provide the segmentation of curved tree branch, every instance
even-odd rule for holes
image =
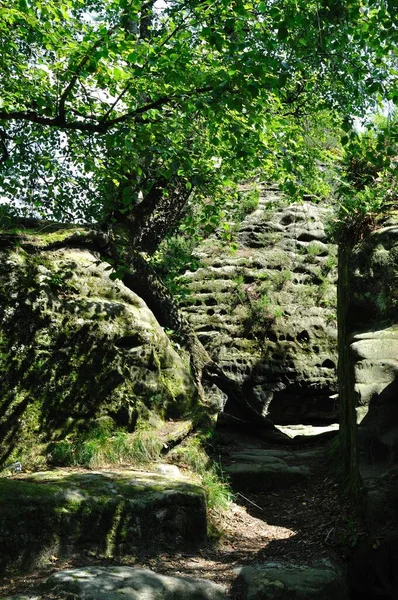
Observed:
[[[176,101],[191,97],[197,94],[202,94],[213,90],[214,86],[209,85],[182,93],[168,96],[161,97],[154,101],[148,103],[113,119],[102,121],[100,117],[90,116],[84,118],[97,121],[96,123],[81,121],[67,121],[58,115],[55,117],[47,117],[42,115],[35,111],[30,110],[24,111],[0,111],[0,121],[27,121],[46,126],[67,130],[71,130],[104,134],[121,123],[130,121],[140,122],[143,114],[152,110],[172,103]]]

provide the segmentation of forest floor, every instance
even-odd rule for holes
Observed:
[[[107,559],[90,555],[68,560],[58,560],[55,556],[52,563],[30,575],[19,575],[0,581],[0,599],[13,594],[41,594],[37,590],[50,574],[60,570],[82,566],[123,564],[149,568],[159,573],[209,579],[225,586],[232,600],[241,598],[236,583],[238,568],[248,564],[281,561],[307,565],[324,558],[330,559],[345,563],[349,562],[353,548],[365,535],[363,523],[342,491],[333,469],[325,462],[320,467],[318,473],[306,480],[305,485],[299,485],[285,489],[254,493],[235,493],[235,500],[227,512],[213,512],[210,516],[220,535],[196,552],[173,554],[162,553],[154,557],[145,557],[128,561]],[[228,460],[228,455],[232,450],[242,449],[249,440],[244,437],[231,444],[231,439],[223,446],[221,436],[221,446],[215,450],[223,459]],[[264,447],[263,442],[258,442],[257,447]],[[253,448],[253,437],[249,444]],[[311,447],[317,447],[315,440]]]

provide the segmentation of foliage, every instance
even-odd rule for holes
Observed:
[[[7,204],[0,204],[0,229],[9,229],[13,224],[17,214],[15,208]]]
[[[170,454],[170,458],[180,466],[189,469],[197,474],[206,492],[207,500],[207,504],[210,509],[227,509],[232,498],[232,495],[224,476],[220,470],[219,466],[211,460],[206,450],[206,436],[201,435],[197,436],[192,436],[184,443],[175,448]]]
[[[0,1],[0,40],[2,45],[0,121],[0,195],[37,213],[70,220],[122,221],[130,217],[129,226],[153,233],[134,238],[144,250],[154,251],[158,242],[185,217],[189,201],[200,207],[191,218],[199,219],[202,228],[214,226],[214,220],[221,218],[228,188],[259,169],[266,177],[275,174],[288,193],[301,195],[306,190],[318,196],[326,193],[314,164],[325,148],[314,142],[319,136],[308,133],[308,122],[317,123],[318,115],[330,114],[333,120],[359,113],[379,98],[397,99],[393,69],[397,38],[395,3],[389,0],[341,1],[275,0],[271,3],[236,0],[170,0],[160,6],[151,0],[31,0]]]
[[[157,431],[144,422],[138,423],[134,433],[128,433],[122,430],[114,431],[107,421],[95,426],[73,439],[65,439],[52,444],[49,451],[49,460],[52,464],[66,466],[82,466],[90,468],[97,468],[112,465],[124,465],[141,466],[158,461],[164,450],[164,443],[160,438]],[[232,497],[229,487],[216,463],[213,463],[206,451],[206,447],[208,435],[202,434],[189,438],[169,452],[167,459],[195,473],[206,491],[208,508],[226,509]]]
[[[187,269],[195,269],[198,265],[198,261],[193,255],[193,251],[196,246],[196,239],[188,237],[187,235],[180,234],[166,237],[151,258],[151,263],[163,280],[167,283],[168,287],[175,297],[184,297],[186,292],[184,287],[180,285],[179,276]]]
[[[339,210],[336,228],[338,234],[350,238],[354,241],[358,241],[370,230],[376,227],[377,218],[388,209],[398,205],[398,187],[396,173],[398,165],[398,113],[386,117],[379,115],[373,118],[365,130],[357,133],[354,129],[346,139],[342,163],[341,183],[338,190],[339,200]]]
[[[134,433],[130,434],[120,430],[115,432],[110,431],[109,426],[96,426],[72,440],[66,439],[54,444],[50,451],[50,461],[55,464],[62,465],[78,465],[93,468],[114,464],[121,465],[131,464],[136,466],[153,462],[159,459],[163,448],[163,443],[155,431],[145,427],[138,427]]]
[[[282,291],[292,278],[291,270],[285,269],[271,275],[267,273],[264,276],[265,281],[261,281],[260,277],[258,284],[245,284],[244,276],[240,275],[234,278],[234,285],[232,301],[232,308],[241,305],[245,308],[245,316],[243,319],[243,327],[245,336],[260,339],[275,323],[279,319],[283,317],[284,312],[277,299],[278,293]]]

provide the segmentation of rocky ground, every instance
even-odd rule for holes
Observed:
[[[235,499],[228,512],[220,513],[214,512],[211,516],[220,533],[219,539],[213,539],[205,546],[196,552],[169,554],[164,552],[154,557],[142,557],[134,559],[107,560],[92,554],[65,561],[53,555],[45,567],[29,575],[17,574],[3,580],[0,586],[0,599],[20,594],[31,598],[40,593],[40,585],[53,573],[68,568],[92,565],[127,565],[152,569],[157,573],[207,579],[223,585],[230,599],[239,600],[243,597],[237,577],[240,568],[248,565],[282,561],[297,565],[317,564],[321,559],[327,559],[336,564],[345,564],[349,561],[352,550],[364,534],[363,525],[344,496],[325,452],[330,443],[313,441],[297,448],[297,453],[317,450],[323,460],[314,460],[311,469],[311,476],[285,488],[260,491],[235,490]],[[213,450],[227,470],[242,450],[261,451],[271,450],[262,442],[247,437],[223,432]]]

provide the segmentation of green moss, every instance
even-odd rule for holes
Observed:
[[[83,232],[83,228],[74,226],[61,228],[55,226],[56,228],[47,232],[38,229],[20,228],[11,227],[10,229],[0,229],[0,235],[3,234],[14,235],[19,236],[25,240],[33,243],[36,242],[40,242],[40,245],[49,245],[55,242],[63,241],[73,233],[78,235]]]
[[[163,418],[175,418],[189,412],[196,404],[196,391],[186,366],[173,349],[152,315],[135,296],[120,284],[111,282],[101,266],[95,267],[96,259],[86,251],[61,250],[50,253],[42,252],[32,255],[20,251],[2,252],[0,263],[0,363],[2,370],[0,386],[0,465],[8,464],[10,458],[25,461],[27,467],[45,463],[48,446],[66,439],[63,450],[66,454],[70,439],[79,439],[96,419],[109,416],[120,431],[132,432],[139,417],[148,418],[157,411]],[[88,442],[85,446],[88,455],[91,451]],[[90,458],[86,456],[85,463],[90,463]]]
[[[143,550],[147,553],[161,549],[180,548],[189,543],[196,544],[204,541],[206,522],[205,506],[203,500],[203,490],[187,481],[170,481],[159,476],[130,471],[116,474],[72,473],[65,471],[52,471],[9,479],[0,477],[0,500],[2,508],[0,519],[0,541],[2,549],[0,556],[0,569],[24,570],[48,562],[49,557],[54,553],[59,559],[80,552],[115,557],[125,554],[135,555]]]
[[[169,459],[181,466],[187,467],[193,472],[198,475],[201,484],[206,492],[207,502],[210,509],[215,508],[221,510],[227,509],[232,498],[232,493],[228,483],[217,465],[209,456],[206,449],[208,435],[199,434],[199,435],[189,437],[185,442],[173,450],[169,455]]]

